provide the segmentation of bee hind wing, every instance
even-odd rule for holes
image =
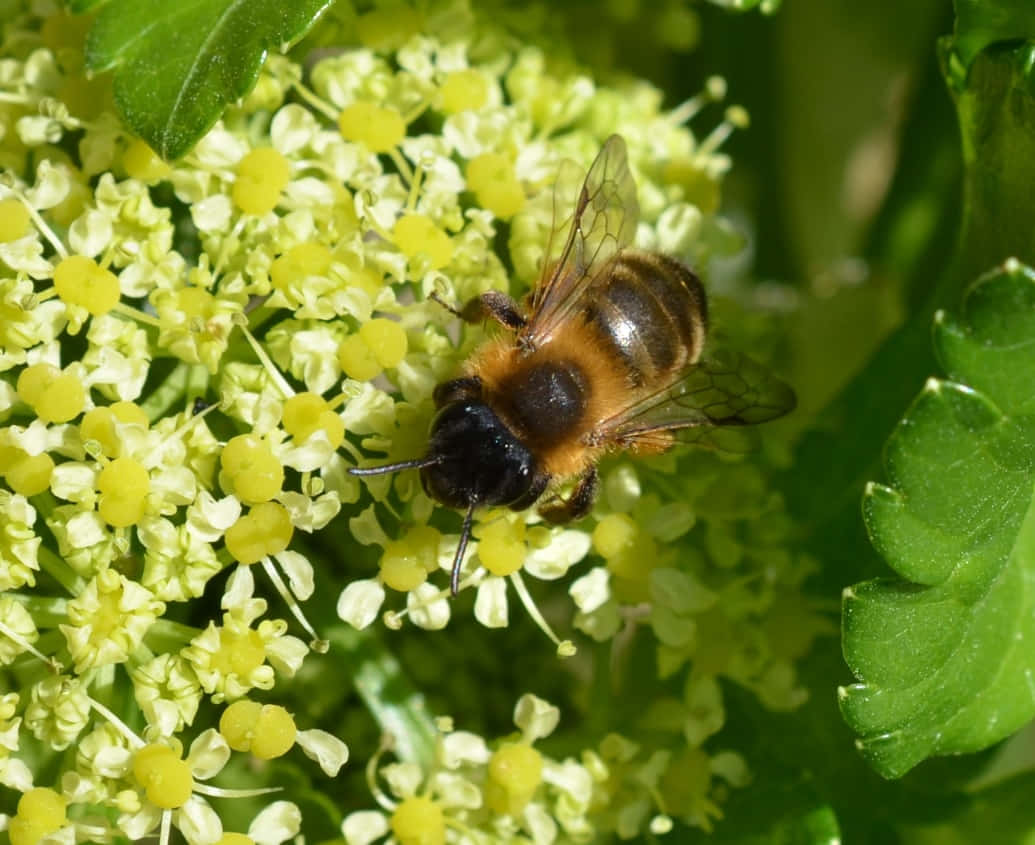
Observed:
[[[688,366],[663,388],[637,400],[600,425],[594,435],[600,442],[649,451],[661,451],[676,442],[692,443],[725,451],[748,451],[754,438],[738,429],[774,419],[788,413],[795,407],[796,398],[792,389],[768,370],[747,356],[730,350],[719,350]]]

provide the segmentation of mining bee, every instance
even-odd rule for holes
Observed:
[[[559,523],[584,517],[592,506],[598,485],[597,462],[606,454],[624,450],[639,455],[660,454],[679,442],[706,442],[717,427],[750,425],[777,418],[795,407],[793,390],[749,358],[734,352],[706,350],[707,300],[699,278],[684,264],[668,255],[630,250],[639,214],[636,187],[628,167],[625,141],[616,133],[605,142],[578,190],[569,224],[555,225],[541,280],[522,304],[497,291],[483,293],[458,310],[445,306],[469,323],[493,319],[508,331],[483,343],[465,363],[460,377],[438,384],[433,395],[436,411],[425,457],[376,467],[350,469],[354,475],[371,475],[418,467],[425,492],[440,503],[465,511],[451,576],[452,595],[458,592],[460,571],[476,507],[505,505],[514,510],[528,509],[561,483],[578,479],[567,499],[552,496],[538,511],[547,522]],[[567,234],[554,257],[552,240],[566,229]],[[555,219],[561,191],[559,179],[555,194]]]

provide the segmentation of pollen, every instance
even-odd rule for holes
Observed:
[[[304,392],[291,397],[284,403],[283,420],[284,429],[293,436],[296,442],[302,443],[318,430],[322,430],[326,435],[332,447],[337,449],[344,440],[345,426],[341,416],[335,413],[320,395],[309,392]]]
[[[109,270],[101,268],[93,259],[79,255],[73,255],[62,260],[54,270],[53,278],[55,290],[62,301],[69,305],[81,306],[94,316],[106,314],[118,303],[120,296],[119,278]]]
[[[150,491],[150,480],[148,472],[142,464],[132,458],[125,457],[115,459],[101,470],[97,482],[97,488],[100,493],[98,511],[103,520],[114,527],[124,527],[135,524],[143,517],[145,512],[146,498]]]
[[[380,563],[381,580],[390,588],[402,592],[408,592],[415,589],[426,581],[428,573],[427,569],[422,565],[414,548],[404,540],[388,542],[385,547]]]
[[[51,479],[55,465],[53,459],[46,453],[31,456],[20,450],[15,450],[22,455],[10,462],[3,471],[5,480],[12,491],[28,498],[40,494],[49,488]]]
[[[108,457],[117,457],[122,451],[122,440],[117,432],[116,423],[132,424],[137,425],[146,430],[148,426],[147,414],[134,402],[122,401],[109,406],[94,408],[84,414],[79,426],[80,436],[83,441],[92,440],[99,444],[103,454]]]
[[[268,501],[280,492],[284,479],[284,467],[273,453],[267,441],[254,434],[244,434],[232,438],[223,449],[220,457],[221,467],[219,482],[223,489],[235,495],[246,504],[256,504]]]
[[[428,217],[422,214],[411,213],[404,215],[397,220],[393,229],[393,241],[406,256],[411,259],[420,254],[427,255],[431,263],[431,269],[440,269],[448,264],[453,254],[453,243],[449,236]]]
[[[485,787],[487,805],[498,814],[515,815],[521,813],[542,781],[542,758],[538,751],[528,745],[516,743],[502,745],[489,759],[488,772],[489,777]]]
[[[272,148],[258,148],[245,155],[238,164],[237,175],[232,191],[232,197],[237,207],[247,214],[262,215],[272,211],[280,200],[282,192],[287,185],[290,177],[290,164],[280,152]]]
[[[255,563],[268,556],[275,555],[286,549],[293,535],[293,527],[287,510],[280,504],[273,502],[266,502],[257,505],[246,515],[242,516],[226,531],[225,540],[227,549],[236,560],[243,564]]]
[[[348,336],[339,344],[337,357],[339,365],[347,377],[360,381],[367,381],[374,378],[381,373],[382,369],[373,352],[358,333]]]
[[[81,413],[86,401],[86,390],[81,380],[72,374],[64,373],[55,366],[44,362],[26,367],[19,375],[16,388],[19,398],[32,407],[39,419],[48,423],[62,423],[70,421]]]
[[[219,630],[220,647],[212,656],[212,667],[223,676],[235,675],[239,678],[249,678],[265,662],[266,656],[265,644],[259,632],[246,628],[239,631],[224,627]]]
[[[148,801],[163,809],[174,809],[184,806],[195,788],[189,765],[173,749],[161,744],[154,743],[143,747],[135,753],[132,763],[132,772],[137,782],[144,790]]]
[[[445,818],[441,807],[430,798],[422,796],[411,796],[398,804],[391,816],[390,825],[392,832],[401,845],[444,845],[446,838]]]
[[[233,750],[251,753],[260,759],[268,760],[282,756],[294,745],[297,729],[291,714],[284,708],[278,705],[266,705],[247,700],[240,700],[228,706],[220,718],[219,731]]]
[[[482,108],[488,103],[489,91],[488,81],[482,73],[473,69],[465,69],[449,73],[445,79],[439,91],[441,111],[447,114],[455,114],[468,110],[476,110]]]
[[[636,524],[629,516],[619,513],[614,513],[603,518],[594,529],[592,536],[592,543],[597,552],[608,561],[634,548],[638,530]]]
[[[358,333],[346,337],[338,347],[338,363],[342,370],[348,377],[361,381],[373,379],[384,369],[399,366],[408,351],[408,341],[405,331],[399,323],[385,318],[375,318],[363,324]]]
[[[270,269],[271,283],[276,290],[288,291],[309,276],[325,276],[329,270],[332,258],[331,252],[325,245],[313,242],[307,242],[296,245],[274,260]]]
[[[488,571],[497,576],[506,576],[520,569],[525,560],[527,550],[525,542],[525,522],[518,520],[512,522],[505,519],[498,519],[482,527],[479,532],[478,556]]]
[[[171,174],[171,167],[157,155],[146,142],[140,139],[134,139],[129,145],[123,155],[123,164],[128,176],[148,184],[153,184],[167,179]]]
[[[344,108],[338,118],[339,131],[346,140],[361,143],[371,151],[377,153],[389,152],[401,142],[405,135],[406,127],[401,115],[396,109],[389,107],[382,107],[370,102],[358,101]]]
[[[22,202],[15,198],[11,197],[0,200],[0,243],[7,243],[20,239],[30,231],[31,219],[28,211]]]
[[[66,801],[58,792],[45,787],[38,787],[29,790],[22,795],[18,802],[16,815],[9,820],[8,832],[11,845],[34,845],[46,836],[55,832],[67,823]]]
[[[480,206],[490,211],[500,219],[508,219],[518,212],[524,207],[525,199],[524,191],[514,172],[514,164],[508,156],[498,153],[486,153],[472,159],[467,166],[467,182]]]
[[[399,323],[385,318],[375,318],[365,323],[360,327],[359,335],[371,350],[380,365],[385,368],[393,368],[399,365],[408,351],[408,343],[405,331]]]

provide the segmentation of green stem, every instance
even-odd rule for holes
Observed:
[[[149,420],[155,421],[169,414],[171,408],[186,397],[204,395],[207,390],[210,377],[208,371],[203,365],[180,362],[168,375],[140,404]]]
[[[400,665],[377,634],[371,631],[359,631],[342,625],[329,632],[330,647],[344,651],[345,665],[349,666],[354,684],[365,705],[384,733],[392,735],[394,754],[402,761],[417,762],[426,771],[434,761],[436,728],[427,710],[423,695],[413,686]]]

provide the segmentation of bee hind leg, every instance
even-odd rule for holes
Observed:
[[[489,291],[468,301],[460,310],[443,301],[434,291],[429,297],[466,322],[477,323],[489,318],[512,330],[523,329],[528,322],[513,299],[500,291]]]
[[[592,467],[583,475],[574,489],[567,499],[558,499],[554,502],[539,508],[539,513],[545,521],[554,524],[561,524],[580,519],[588,514],[596,497],[598,485],[598,476],[596,468]]]

